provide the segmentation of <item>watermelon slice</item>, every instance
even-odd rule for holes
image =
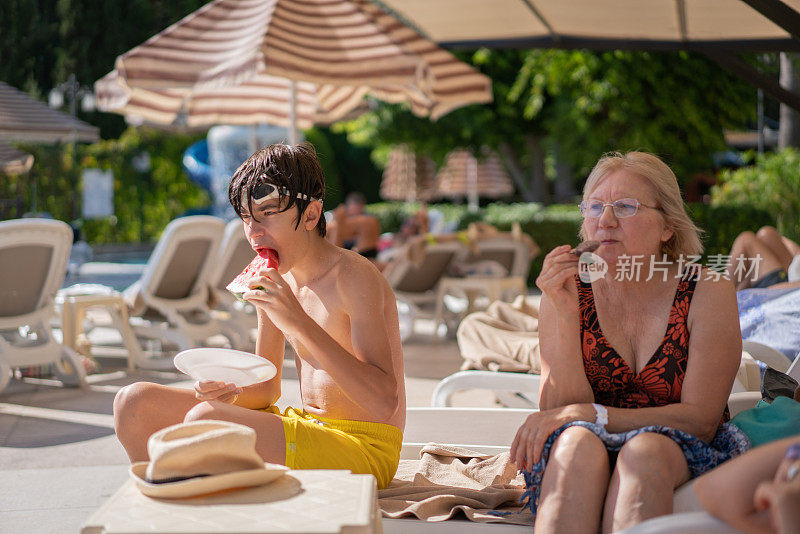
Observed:
[[[263,249],[237,277],[226,286],[226,289],[235,295],[239,300],[243,300],[243,294],[251,289],[248,285],[251,279],[257,276],[262,269],[267,268],[272,268],[277,269],[279,264],[277,252],[273,249]]]

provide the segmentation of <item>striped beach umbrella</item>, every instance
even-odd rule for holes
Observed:
[[[512,181],[503,167],[498,155],[492,151],[485,151],[480,159],[476,158],[470,151],[463,149],[455,149],[447,155],[444,166],[440,170],[437,176],[436,196],[451,198],[467,197],[471,211],[477,211],[479,197],[490,198],[497,198],[509,196],[515,191]]]
[[[140,117],[155,122],[184,122],[189,125],[269,123],[293,129],[339,120],[360,104],[365,94],[389,102],[407,102],[415,114],[435,119],[460,106],[491,101],[490,80],[368,0],[215,0],[116,59],[115,70],[94,84],[99,108]]]
[[[49,143],[83,141],[92,142],[99,139],[99,129],[77,119],[72,116],[50,108],[45,104],[34,99],[22,92],[0,81],[0,140],[11,141],[25,141],[35,143]]]
[[[409,202],[430,200],[435,190],[435,182],[436,170],[434,161],[429,157],[416,154],[404,146],[397,146],[390,152],[380,188],[380,196],[387,200],[400,200]]]

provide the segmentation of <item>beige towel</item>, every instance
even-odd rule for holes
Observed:
[[[519,500],[525,489],[524,480],[509,459],[509,452],[491,456],[456,447],[431,443],[422,448],[420,460],[402,460],[395,478],[388,488],[379,492],[379,505],[384,516],[394,518],[413,516],[426,521],[444,521],[454,516],[459,511],[463,512],[469,520],[477,522],[498,522],[527,525],[533,525],[533,517],[528,506],[519,504]],[[509,514],[500,516],[488,514],[493,510]]]
[[[510,372],[526,372],[538,374],[541,370],[541,360],[539,348],[538,319],[538,308],[521,296],[511,304],[500,301],[493,302],[486,311],[473,313],[465,317],[460,324],[457,331],[457,340],[461,354],[464,359],[461,370],[472,370],[470,369]]]

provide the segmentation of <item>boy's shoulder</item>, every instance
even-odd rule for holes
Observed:
[[[388,283],[383,275],[371,261],[357,253],[346,249],[341,249],[341,256],[332,273],[336,278],[336,282],[340,291],[347,295],[363,297],[366,293],[387,287]]]

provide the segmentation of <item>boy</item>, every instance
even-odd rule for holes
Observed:
[[[114,401],[115,431],[132,462],[147,460],[147,440],[154,431],[186,420],[213,419],[237,422],[256,429],[256,449],[265,461],[295,468],[332,468],[376,475],[380,489],[387,487],[397,468],[405,419],[405,396],[402,355],[395,298],[385,279],[366,258],[325,241],[326,226],[322,211],[324,175],[311,144],[273,145],[254,153],[235,173],[229,186],[229,197],[256,254],[277,257],[278,269],[264,269],[250,284],[244,298],[256,307],[258,318],[257,354],[273,362],[279,371],[273,379],[243,388],[221,382],[197,381],[194,391],[147,383],[136,383],[121,389]],[[280,396],[285,339],[293,346],[303,401],[302,409],[289,408],[281,414],[274,405]]]

